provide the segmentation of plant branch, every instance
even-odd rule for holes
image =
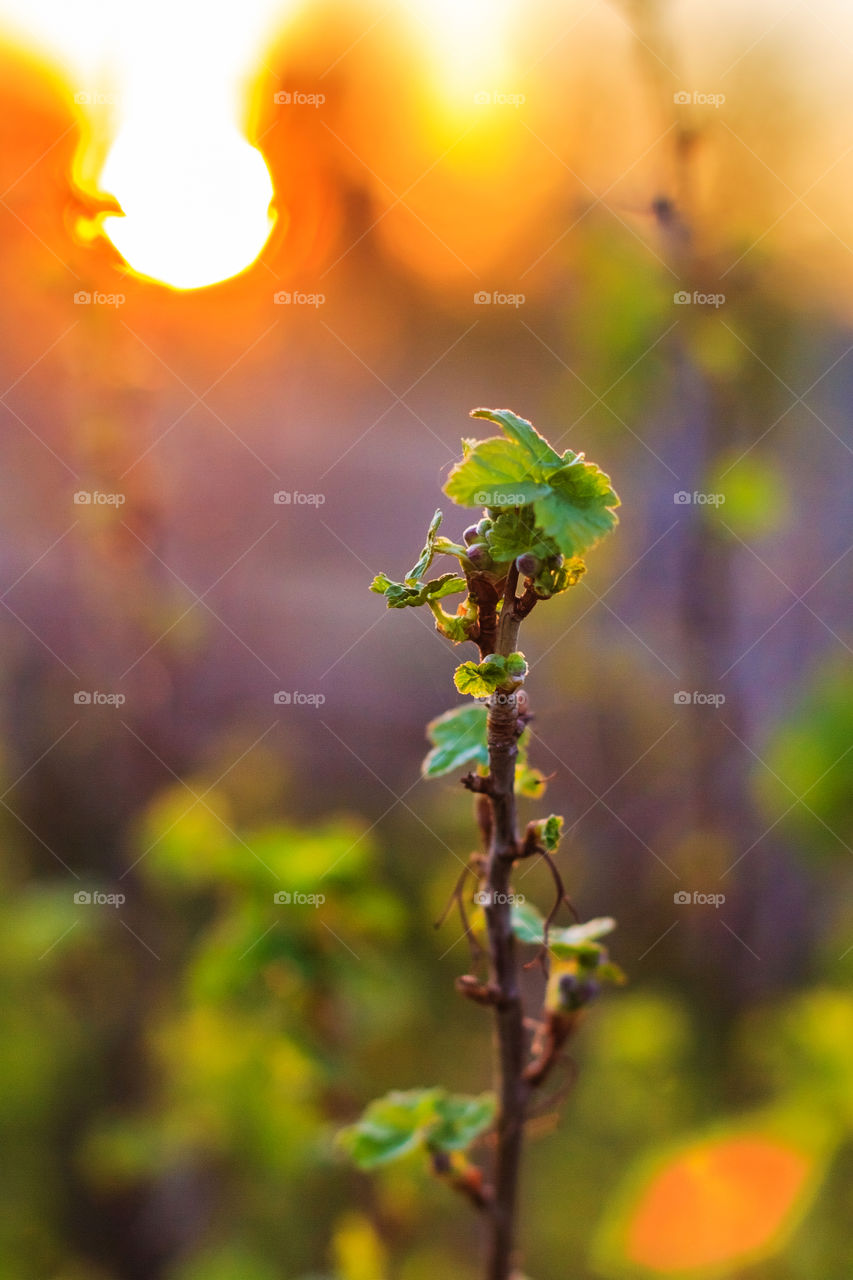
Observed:
[[[536,1055],[524,1071],[524,1079],[529,1087],[536,1088],[542,1084],[560,1058],[562,1049],[572,1032],[576,1021],[576,1016],[559,1012],[550,1012],[547,1017],[540,1043],[537,1047]]]
[[[478,644],[481,658],[496,651],[498,621],[497,606],[501,595],[493,582],[487,575],[477,573],[468,575],[469,594],[477,604],[477,622],[472,630],[470,638]]]
[[[518,852],[514,788],[517,751],[517,708],[515,699],[491,699],[487,723],[493,825],[486,879],[488,898],[485,908],[489,945],[490,975],[489,984],[498,994],[495,1000],[495,1023],[499,1106],[496,1141],[494,1196],[489,1219],[489,1247],[485,1280],[509,1280],[513,1267],[518,1184],[526,1108],[530,1090],[525,1078],[526,1037],[511,916],[511,873]],[[514,599],[518,571],[509,575],[500,619],[498,653],[513,653],[519,626],[506,602]]]
[[[498,619],[495,652],[505,656],[516,651],[517,647],[517,638],[521,620],[516,611],[516,596],[519,578],[519,572],[517,566],[513,563],[507,576],[501,611]]]
[[[467,1198],[478,1211],[486,1211],[491,1205],[493,1194],[492,1189],[483,1183],[481,1171],[478,1167],[466,1162],[462,1168],[455,1167],[452,1159],[445,1151],[433,1151],[431,1155],[432,1167],[435,1174]]]

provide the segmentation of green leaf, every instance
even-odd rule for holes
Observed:
[[[507,676],[503,661],[492,660],[487,662],[477,663],[470,661],[461,664],[454,673],[454,682],[458,692],[475,697],[487,697],[506,682]]]
[[[543,945],[544,919],[538,910],[532,903],[525,902],[518,904],[513,904],[511,911],[511,923],[512,931],[521,942],[532,945]]]
[[[535,525],[534,507],[529,504],[519,508],[501,512],[495,519],[493,524],[486,534],[486,541],[492,559],[498,563],[510,562],[522,555],[530,553],[544,561],[558,554],[558,548],[552,539],[546,537]]]
[[[546,850],[550,853],[556,851],[561,838],[564,819],[560,816],[551,814],[541,825],[540,838]]]
[[[427,603],[435,618],[437,631],[456,644],[461,643],[471,638],[470,633],[473,626],[476,621],[476,606],[471,607],[470,600],[463,613],[452,615],[446,612],[436,600],[428,599]]]
[[[561,928],[550,927],[548,937],[548,948],[557,958],[568,958],[584,956],[600,956],[604,950],[597,945],[595,940],[608,934],[615,928],[615,922],[611,917],[593,919],[585,923]],[[532,903],[526,902],[512,906],[511,920],[512,930],[522,943],[532,945],[544,946],[544,918]]]
[[[548,482],[552,491],[535,502],[536,523],[556,542],[563,555],[571,557],[581,555],[614,527],[618,521],[614,508],[619,505],[619,499],[611,487],[609,478],[594,465],[585,461],[583,456],[569,453],[565,456],[570,459],[567,464],[549,475]]]
[[[467,580],[451,573],[447,573],[438,578],[426,583],[422,589],[424,601],[432,600],[437,601],[450,595],[457,594],[463,591],[468,592]]]
[[[518,652],[506,656],[492,655],[480,663],[469,661],[460,665],[454,674],[454,681],[459,692],[475,697],[487,697],[506,684],[519,684],[527,673],[528,667],[523,653]]]
[[[442,510],[437,509],[429,526],[426,543],[417,562],[406,576],[405,581],[409,586],[420,582],[431,563],[435,554],[435,545],[437,532],[442,520]]]
[[[488,751],[486,734],[487,708],[482,702],[464,704],[439,716],[427,726],[427,733],[434,746],[423,761],[422,774],[426,777],[440,777],[467,764],[486,767],[488,763]],[[529,736],[526,731],[519,739],[516,767],[515,789],[517,794],[529,798],[538,798],[544,793],[545,780],[540,771],[532,768],[527,764],[528,740]]]
[[[515,781],[515,794],[528,798],[538,798],[545,793],[546,782],[545,778],[540,770],[530,767],[527,762],[529,746],[529,734],[526,730],[518,740]]]
[[[493,437],[481,442],[466,442],[468,449],[462,461],[454,466],[444,486],[444,492],[459,505],[470,507],[498,507],[523,506],[538,496],[546,496],[550,491],[549,487],[531,473],[528,457],[516,444],[504,438]]]
[[[386,597],[388,608],[416,607],[468,589],[466,580],[449,572],[437,578],[416,586],[406,583],[393,582],[384,574],[378,574],[370,585],[371,590]]]
[[[618,523],[614,509],[620,504],[608,478],[598,467],[568,449],[561,457],[528,422],[507,410],[477,409],[471,415],[498,423],[505,435],[480,441],[463,440],[463,459],[452,470],[443,490],[462,506],[485,506],[495,512],[499,521],[503,508],[533,505],[534,532],[540,540],[552,540],[560,554],[569,557],[579,556]],[[496,540],[497,555],[506,558],[526,537],[530,516],[524,515],[523,524],[506,522]],[[572,584],[566,581],[543,592],[550,595]],[[514,554],[534,549],[528,546]]]
[[[427,735],[433,747],[424,760],[422,766],[422,774],[426,777],[440,777],[457,769],[468,763],[486,767],[488,763],[488,750],[486,740],[487,708],[481,703],[467,703],[441,714],[427,725]]]
[[[549,949],[556,957],[563,958],[602,955],[603,949],[598,946],[595,940],[608,934],[616,927],[616,922],[611,917],[593,918],[585,923],[561,928],[553,928],[549,930],[548,943]]]
[[[497,1107],[497,1101],[494,1093],[485,1093],[477,1097],[451,1095],[440,1100],[437,1107],[438,1123],[429,1133],[428,1144],[430,1148],[446,1151],[464,1150],[482,1133],[493,1124]]]
[[[359,1168],[370,1169],[392,1162],[418,1149],[454,1151],[463,1149],[492,1124],[496,1109],[496,1099],[491,1093],[479,1096],[449,1095],[442,1089],[433,1088],[401,1092],[395,1091],[370,1103],[359,1120],[339,1132],[337,1141]]]
[[[338,1133],[339,1143],[359,1168],[368,1169],[396,1160],[423,1145],[427,1131],[436,1122],[438,1101],[443,1095],[440,1089],[422,1089],[405,1092],[394,1091],[370,1103],[359,1120]]]
[[[534,581],[534,589],[537,596],[541,599],[548,599],[567,590],[578,582],[587,570],[583,560],[577,557],[571,557],[561,566],[554,568],[545,563]]]
[[[489,420],[501,426],[507,436],[517,444],[526,457],[528,465],[532,468],[552,468],[561,466],[563,461],[546,440],[535,429],[529,421],[519,417],[509,410],[493,410],[479,407],[471,412],[470,417]]]

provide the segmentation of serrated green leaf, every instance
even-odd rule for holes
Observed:
[[[429,1131],[428,1144],[431,1150],[457,1151],[466,1149],[475,1139],[492,1125],[497,1110],[497,1100],[493,1093],[485,1093],[476,1098],[463,1095],[450,1095],[441,1100],[437,1105],[438,1123]]]
[[[370,585],[370,590],[376,593],[385,595],[390,587],[399,586],[401,587],[405,584],[395,584],[383,572],[375,576]]]
[[[454,674],[454,681],[459,691],[475,697],[487,697],[506,684],[520,684],[527,672],[528,667],[523,653],[517,652],[509,655],[492,655],[480,663],[469,661],[460,665]]]
[[[391,1162],[419,1149],[454,1151],[463,1149],[492,1124],[496,1109],[496,1099],[491,1093],[475,1097],[464,1095],[448,1095],[443,1089],[434,1088],[401,1092],[395,1091],[370,1103],[359,1120],[339,1132],[338,1143],[358,1167],[368,1170]]]
[[[467,703],[441,714],[427,725],[427,736],[434,746],[422,763],[422,774],[426,777],[440,777],[467,764],[486,766],[488,762],[488,750],[486,740],[487,708],[481,703]]]
[[[452,573],[448,573],[425,584],[423,590],[424,600],[440,600],[450,595],[457,594],[463,591],[467,592],[468,588],[466,579]]]
[[[620,504],[607,476],[597,467],[569,449],[560,457],[530,423],[507,410],[478,409],[471,415],[498,423],[504,432],[504,437],[493,437],[479,442],[463,440],[463,459],[452,470],[445,485],[445,493],[463,506],[486,506],[501,516],[501,507],[534,505],[535,529],[543,539],[552,539],[561,554],[573,558],[592,546],[618,522],[614,509]],[[497,554],[507,559],[519,540],[518,526],[510,539],[508,523],[496,543]],[[543,584],[543,596],[552,595],[572,584],[568,578]]]
[[[423,1089],[404,1092],[395,1091],[370,1103],[359,1120],[339,1132],[337,1140],[356,1165],[363,1169],[370,1169],[402,1157],[422,1145],[429,1129],[436,1122],[438,1104],[443,1095],[441,1089]]]
[[[546,496],[551,490],[531,470],[527,454],[512,441],[498,436],[478,442],[467,442],[469,447],[462,461],[454,466],[444,486],[444,492],[459,505],[470,507],[496,507],[523,506],[538,496]]]
[[[470,661],[461,664],[454,673],[454,682],[459,692],[474,697],[487,697],[508,681],[504,658],[497,657],[481,663]]]
[[[449,572],[433,580],[416,586],[406,583],[393,582],[384,574],[377,575],[371,584],[371,590],[386,597],[388,608],[418,607],[432,600],[437,601],[447,596],[468,590],[467,580]]]
[[[470,417],[492,421],[501,427],[505,433],[521,450],[527,459],[527,463],[532,469],[541,468],[550,469],[561,466],[563,461],[546,440],[535,429],[529,421],[519,417],[508,409],[495,410],[478,408],[471,412]]]
[[[614,508],[619,505],[619,499],[611,487],[609,478],[593,464],[586,462],[582,454],[548,476],[551,492],[535,502],[536,524],[556,542],[563,555],[572,557],[581,555],[614,527],[618,521]]]
[[[437,508],[430,524],[425,545],[418,560],[404,580],[407,585],[414,585],[420,582],[424,574],[431,564],[435,554],[435,543],[438,529],[442,520],[442,511]]]

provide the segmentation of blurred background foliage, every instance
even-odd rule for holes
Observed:
[[[2,774],[3,1194],[0,1203],[0,1271],[23,1280],[475,1280],[478,1224],[412,1161],[366,1180],[338,1160],[332,1135],[384,1090],[432,1084],[477,1094],[489,1083],[488,1021],[451,990],[469,963],[457,921],[432,929],[474,840],[471,805],[453,781],[419,782],[424,724],[453,704],[453,652],[416,616],[387,615],[366,587],[379,569],[398,576],[414,558],[473,405],[508,405],[606,469],[623,499],[622,522],[577,589],[525,623],[533,708],[531,762],[552,777],[547,807],[567,815],[560,867],[583,916],[616,915],[612,952],[630,979],[590,1013],[560,1083],[569,1095],[534,1118],[524,1199],[525,1268],[532,1280],[725,1276],[735,1280],[843,1280],[853,1264],[853,909],[851,905],[850,304],[849,14],[839,5],[602,4],[566,6],[494,7],[453,42],[435,14],[432,41],[407,6],[303,8],[268,51],[249,114],[285,215],[260,264],[232,282],[184,296],[124,274],[111,248],[75,239],[71,164],[82,133],[68,70],[10,45],[2,50],[0,145],[2,309]],[[324,110],[274,111],[273,90],[324,88]],[[74,307],[75,288],[123,290],[122,310]],[[323,292],[317,312],[273,304],[277,289]],[[125,494],[122,508],[72,505],[79,487]],[[124,706],[76,706],[76,689],[122,691]],[[273,505],[276,489],[323,494],[322,506]],[[533,869],[517,887],[546,907],[550,882]],[[525,95],[521,107],[473,104],[482,90]],[[276,689],[323,694],[323,705],[273,703]],[[675,904],[678,892],[726,895],[722,907]],[[722,105],[674,104],[680,91],[726,95]],[[80,891],[124,894],[120,907],[74,901]],[[474,302],[479,291],[525,296],[519,307]],[[679,690],[725,695],[719,706],[674,701]],[[276,903],[275,892],[325,896],[322,905]],[[679,292],[725,295],[721,305],[674,302]],[[680,492],[723,495],[718,504],[673,501]]]

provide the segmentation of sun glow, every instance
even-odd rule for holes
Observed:
[[[216,129],[205,127],[171,136],[158,136],[139,122],[122,129],[107,158],[98,185],[118,199],[124,216],[105,216],[102,222],[104,231],[134,271],[181,289],[196,289],[240,273],[256,259],[266,243],[274,219],[270,209],[274,188],[262,155],[227,121]]]
[[[90,199],[95,215],[78,219],[76,229],[83,240],[106,235],[133,272],[179,290],[202,288],[243,272],[260,256],[276,220],[272,179],[264,158],[248,133],[251,91],[264,72],[264,53],[290,20],[308,10],[306,0],[120,0],[114,4],[91,0],[0,0],[0,22],[7,33],[55,58],[63,66],[83,131],[74,166],[75,183]],[[493,94],[517,89],[508,70],[511,18],[519,0],[398,0],[420,40],[431,86],[434,123],[457,114],[479,123]],[[354,10],[365,18],[364,36],[382,24],[370,0],[351,0]]]
[[[274,223],[273,184],[264,158],[244,134],[251,78],[261,65],[264,46],[293,5],[269,0],[145,0],[126,0],[109,7],[96,0],[27,0],[26,5],[0,0],[0,19],[27,43],[35,42],[59,58],[71,74],[74,100],[83,122],[83,140],[75,165],[75,178],[87,193],[113,197],[123,214],[106,213],[79,228],[84,235],[106,234],[133,271],[177,289],[196,289],[232,277],[248,268],[262,251]]]

